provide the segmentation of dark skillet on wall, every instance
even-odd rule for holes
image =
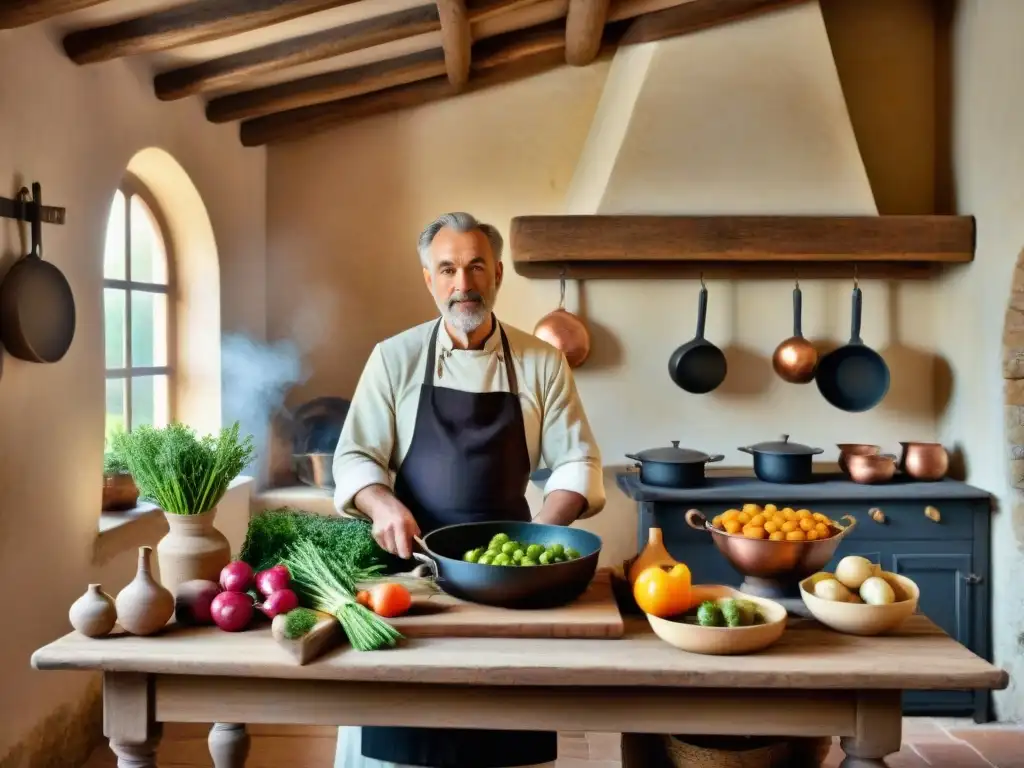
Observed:
[[[16,357],[30,362],[53,363],[63,358],[72,343],[76,325],[76,314],[74,298],[68,281],[56,266],[42,259],[41,185],[34,182],[32,195],[31,234],[31,250],[9,270],[0,289],[0,337],[6,350]],[[22,200],[26,199],[28,190],[22,190]]]
[[[669,374],[675,384],[685,391],[695,394],[705,394],[714,390],[724,381],[727,371],[727,363],[723,351],[704,338],[708,294],[706,286],[701,278],[696,335],[693,339],[675,350],[670,358],[668,365]]]

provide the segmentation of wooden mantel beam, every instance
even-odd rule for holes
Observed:
[[[594,60],[600,48],[611,0],[570,0],[568,8],[566,24],[566,62],[573,66],[586,66]]]
[[[238,86],[249,78],[337,56],[389,42],[439,30],[440,24],[436,5],[429,4],[371,18],[252,49],[159,74],[154,81],[156,95],[162,100],[173,100],[216,89]]]
[[[469,78],[472,50],[472,38],[470,22],[465,0],[435,0],[441,24],[441,34],[446,68],[449,81],[454,88],[459,89],[464,88]]]
[[[0,29],[10,29],[30,25],[60,15],[99,5],[108,0],[0,0]]]
[[[194,0],[186,4],[171,7],[161,11],[103,26],[75,31],[64,37],[63,46],[68,56],[79,65],[128,56],[171,49],[191,44],[220,39],[351,3],[357,0]]]

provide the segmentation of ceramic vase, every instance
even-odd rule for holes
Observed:
[[[671,567],[678,563],[666,549],[663,542],[662,530],[658,527],[651,527],[648,534],[649,538],[647,544],[629,568],[628,577],[630,584],[634,583],[639,575],[645,568],[653,566]]]
[[[196,516],[165,513],[169,530],[157,545],[157,554],[161,583],[173,592],[184,582],[199,579],[219,583],[220,571],[231,561],[231,551],[229,541],[214,525],[217,507]]]
[[[150,635],[162,629],[172,616],[174,608],[174,599],[172,593],[153,578],[151,572],[152,547],[144,546],[139,549],[138,569],[135,578],[123,589],[118,593],[115,604],[119,623],[125,631],[135,635]]]
[[[100,584],[89,584],[87,591],[71,605],[69,612],[69,620],[74,629],[85,636],[95,638],[107,635],[113,628],[117,620],[117,614],[113,598],[103,591]]]

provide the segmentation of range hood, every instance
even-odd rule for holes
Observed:
[[[777,271],[792,277],[794,262],[809,276],[850,275],[853,260],[869,274],[874,266],[898,267],[909,276],[932,273],[929,264],[971,261],[974,247],[974,223],[970,217],[879,215],[848,112],[819,2],[813,0],[719,26],[655,42],[629,44],[629,34],[613,58],[602,95],[568,190],[564,217],[523,216],[513,220],[510,246],[517,271],[532,276],[559,276],[619,277],[736,270],[739,261],[744,275]]]

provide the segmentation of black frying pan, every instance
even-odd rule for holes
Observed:
[[[74,298],[68,281],[58,268],[42,259],[41,226],[41,185],[33,182],[32,199],[34,205],[29,207],[31,226],[31,250],[9,270],[0,288],[0,336],[7,351],[14,356],[31,362],[52,363],[59,361],[66,353],[74,337],[76,318]],[[27,194],[27,190],[22,190],[22,201]]]
[[[437,572],[438,586],[449,595],[476,603],[513,608],[546,608],[567,604],[582,595],[595,575],[602,544],[600,537],[583,529],[537,523],[510,522],[479,522],[450,525],[432,531],[423,538],[421,546],[426,555],[414,554],[417,560],[430,560]],[[484,565],[463,560],[464,553],[486,544],[501,531],[520,543],[535,543],[547,546],[558,544],[575,549],[581,555],[578,559],[552,564],[527,567],[517,566]]]
[[[681,389],[694,394],[705,394],[717,388],[724,381],[727,371],[727,363],[724,353],[716,346],[704,338],[707,304],[707,289],[702,278],[699,301],[697,329],[695,338],[676,349],[670,358],[668,366],[670,377]]]
[[[890,374],[888,366],[880,354],[863,344],[860,334],[861,328],[862,298],[859,286],[854,286],[852,302],[852,327],[850,343],[826,355],[820,360],[815,377],[819,391],[826,400],[835,407],[848,412],[864,412],[874,407],[885,397],[890,385]]]

